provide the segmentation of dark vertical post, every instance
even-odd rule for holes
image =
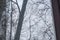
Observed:
[[[56,37],[58,38],[55,40],[60,40],[60,13],[58,0],[52,0],[52,1],[53,13],[55,25]]]

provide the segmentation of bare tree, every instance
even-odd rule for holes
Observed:
[[[25,0],[23,1],[23,5],[21,6],[23,6],[21,11],[20,12],[20,8],[18,4],[17,0],[16,1],[16,2],[12,0],[10,0],[11,2],[11,6],[12,10],[11,8],[12,11],[11,12],[11,19],[10,30],[10,39],[8,40],[11,40],[12,32],[12,23],[13,25],[12,20],[12,16],[13,14],[12,13],[15,9],[16,8],[12,8],[13,5],[12,4],[12,3],[16,4],[19,12],[19,19],[17,28],[15,38],[14,40],[19,40],[20,35],[22,26],[22,24],[24,17],[25,10],[26,8],[27,0]]]
[[[46,34],[49,36],[50,39],[49,40],[52,40],[52,36],[48,32],[48,31],[53,35],[53,33],[50,30],[51,27],[52,27],[52,25],[51,26],[47,24],[47,21],[46,21],[46,13],[48,11],[48,9],[50,9],[50,7],[48,5],[44,3],[44,0],[42,0],[37,2],[37,0],[34,2],[34,0],[31,0],[32,2],[31,2],[32,4],[30,4],[28,3],[27,7],[28,7],[28,9],[30,9],[28,6],[31,5],[33,8],[31,8],[31,11],[32,13],[29,12],[30,14],[29,14],[29,32],[30,34],[29,34],[29,39],[28,40],[40,40],[40,38],[37,37],[40,36],[41,33],[43,37],[42,37],[42,40],[45,40],[46,38],[45,38]],[[22,32],[21,31],[22,31],[22,24],[24,24],[23,21],[24,20],[24,14],[25,14],[25,11],[28,11],[28,10],[26,10],[26,5],[28,0],[25,0],[23,1],[22,9],[20,10],[20,7],[17,0],[16,1],[10,0],[11,1],[11,7],[12,9],[11,9],[12,11],[11,11],[11,15],[10,15],[10,24],[11,24],[9,29],[10,29],[10,37],[9,40],[15,39],[14,40],[19,40],[20,37]],[[17,30],[13,31],[12,30],[14,30],[14,29],[12,29],[13,26],[12,25],[15,25],[14,23],[16,23],[16,21],[13,22],[13,19],[14,17],[11,16],[16,15],[14,14],[16,11],[15,11],[15,7],[18,9],[17,11],[19,12],[19,16],[18,19],[15,19],[18,20],[18,23],[17,23]],[[35,26],[35,28],[37,28],[36,25],[39,25],[41,23],[42,24],[41,22],[41,20],[43,21],[43,25],[41,25],[42,27],[41,30],[39,29],[39,30],[37,30],[38,33],[34,35],[37,35],[37,36],[34,36],[32,35],[33,33],[32,31],[37,31],[35,29],[33,29],[34,26]],[[16,34],[15,35],[13,35],[14,36],[14,38],[12,38],[12,32],[16,32]],[[45,26],[43,26],[43,25],[46,25],[47,26],[46,30],[43,30],[45,28]],[[32,18],[33,15],[36,16],[36,18]],[[40,6],[42,6],[43,5],[44,7],[41,8]],[[32,22],[34,20],[34,23],[32,24]],[[36,5],[36,9],[34,5]],[[35,20],[35,19],[37,19],[38,21]],[[15,6],[15,7],[12,7],[12,6]],[[32,28],[33,30],[31,30]],[[13,2],[13,5],[12,5]],[[47,8],[46,8],[47,5]],[[28,20],[28,19],[25,19]],[[34,14],[34,13],[36,13]],[[32,14],[30,15],[30,14]],[[33,3],[32,2],[33,2]],[[13,12],[14,11],[14,12]],[[13,13],[12,12],[13,12]],[[31,19],[30,18],[31,18]],[[25,25],[24,25],[25,26]],[[14,26],[15,27],[15,26]],[[44,27],[44,28],[43,28]],[[14,34],[14,33],[13,33]],[[32,36],[33,36],[33,37]]]
[[[19,16],[19,20],[16,33],[15,35],[15,39],[13,40],[19,40],[21,32],[22,25],[24,17],[24,15],[27,3],[28,0],[24,0],[23,2],[22,9]]]

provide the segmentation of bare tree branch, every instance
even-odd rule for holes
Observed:
[[[19,40],[21,32],[22,25],[24,17],[24,15],[27,3],[28,0],[24,0],[23,2],[22,9],[19,15],[19,20],[18,24],[17,29],[14,40]]]

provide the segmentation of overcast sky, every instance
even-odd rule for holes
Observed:
[[[17,0],[20,7],[20,11],[21,10],[23,2],[23,0]]]

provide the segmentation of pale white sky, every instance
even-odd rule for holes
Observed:
[[[21,10],[23,2],[23,0],[17,0],[20,7],[20,11]]]
[[[21,10],[23,2],[23,0],[17,0],[19,5],[20,9]],[[16,0],[12,0],[15,2],[16,2]]]

